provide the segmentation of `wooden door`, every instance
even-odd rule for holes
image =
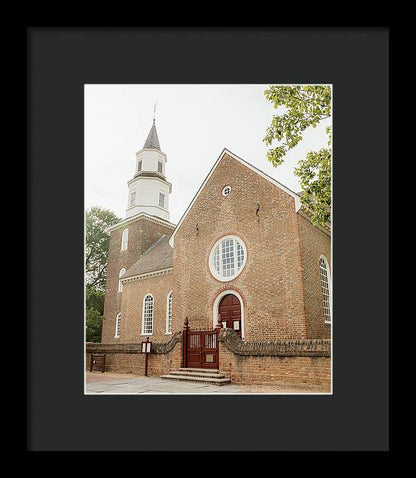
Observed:
[[[209,331],[192,331],[188,330],[186,338],[186,361],[184,364],[185,367],[194,368],[207,368],[218,369],[219,359],[218,352],[217,330]]]
[[[240,300],[236,296],[232,294],[228,294],[221,299],[218,312],[220,315],[220,320],[224,326],[222,327],[232,328],[239,336],[241,339],[241,307]]]

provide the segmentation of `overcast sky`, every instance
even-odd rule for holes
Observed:
[[[224,147],[296,192],[301,190],[298,179],[292,172],[298,160],[303,159],[308,151],[326,147],[325,127],[331,124],[329,119],[323,121],[318,127],[307,130],[301,143],[287,154],[284,165],[274,168],[267,160],[266,153],[268,148],[262,140],[276,110],[263,95],[269,85],[85,85],[85,207],[98,206],[111,210],[124,219],[128,196],[127,181],[133,178],[135,167],[135,153],[142,148],[152,125],[154,104],[156,103],[156,126],[162,151],[167,155],[166,179],[173,184],[170,199],[170,221],[177,224]]]

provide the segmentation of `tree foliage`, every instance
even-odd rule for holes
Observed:
[[[85,291],[86,289],[85,299],[86,305],[86,309],[90,309],[98,311],[102,316],[104,309],[104,304],[105,292],[96,289],[92,287],[87,285]]]
[[[99,314],[98,310],[90,309],[86,309],[86,318],[85,322],[86,330],[86,334],[85,336],[86,342],[96,342],[100,343],[101,341],[102,328],[103,316]]]
[[[103,319],[104,301],[105,293],[87,285],[85,290],[86,292],[85,296],[86,302],[86,319],[85,323],[86,329],[86,342],[101,342],[102,323]]]
[[[263,140],[269,147],[276,140],[278,145],[268,150],[267,159],[276,167],[283,163],[286,153],[297,145],[303,138],[304,131],[310,127],[315,127],[323,120],[331,117],[331,87],[310,85],[300,86],[271,86],[264,92],[266,99],[272,102],[274,108],[284,107],[282,114],[274,115]],[[301,201],[306,210],[310,212],[312,222],[316,225],[324,225],[330,223],[331,199],[331,167],[332,145],[330,128],[326,128],[328,139],[328,147],[307,153],[306,158],[298,161],[297,167],[294,171],[299,178],[303,193],[301,197]]]
[[[107,263],[109,243],[109,233],[105,230],[121,220],[110,210],[95,206],[86,211],[85,249],[85,262],[86,284],[93,288],[103,291],[105,290],[105,285],[107,269]]]
[[[93,207],[86,211],[85,252],[85,272],[86,276],[85,287],[85,302],[86,312],[85,316],[86,338],[86,342],[100,342],[102,329],[105,291],[105,287],[109,241],[108,227],[115,224],[121,220],[111,211],[98,207]]]

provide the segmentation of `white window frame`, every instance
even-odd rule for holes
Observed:
[[[155,303],[153,295],[149,293],[148,293],[144,296],[143,300],[142,309],[142,316],[141,335],[144,336],[148,336],[153,335],[154,315],[154,307]],[[151,296],[152,300],[152,310],[151,323],[152,327],[151,328],[151,332],[146,333],[144,332],[145,318],[145,312],[146,298]]]
[[[165,203],[166,195],[164,193],[160,192],[159,193],[159,207],[165,208]],[[161,204],[161,199],[163,196],[163,204]]]
[[[137,166],[137,172],[138,172],[142,171],[142,160],[139,160]]]
[[[119,271],[119,278],[118,287],[118,291],[119,293],[122,292],[123,286],[121,282],[120,278],[125,274],[126,270],[127,269],[123,268]]]
[[[233,235],[228,235],[222,237],[215,243],[210,252],[209,261],[209,268],[212,275],[218,280],[222,282],[228,282],[234,279],[239,276],[244,269],[247,261],[247,250],[246,246],[244,242],[240,237]],[[235,271],[233,275],[228,277],[224,277],[221,275],[223,267],[222,264],[222,243],[226,240],[233,240],[233,251],[234,257]],[[237,245],[236,241],[238,241],[242,247],[244,254],[244,260],[241,268],[237,271],[238,260],[237,249]],[[218,273],[215,267],[214,261],[214,257],[216,249],[221,244],[219,253],[220,273]]]
[[[158,172],[162,174],[163,174],[163,163],[162,161],[158,161]]]
[[[231,192],[231,186],[228,185],[226,186],[222,189],[222,196],[227,197]]]
[[[167,296],[166,307],[166,334],[172,334],[172,289],[168,294]]]
[[[329,295],[328,297],[330,314],[330,318],[328,321],[327,317],[324,311],[324,323],[327,324],[331,324],[332,322],[332,283],[330,269],[328,261],[325,255],[321,254],[319,260],[319,273],[322,297],[324,310],[325,310],[325,301],[322,283],[321,266],[321,260],[323,260],[325,264],[327,276],[328,287]]]
[[[129,232],[129,228],[125,228],[122,233],[121,246],[121,251],[126,250],[128,246],[128,240]]]
[[[121,312],[119,312],[116,317],[115,329],[115,333],[114,338],[118,338],[120,337],[120,333],[121,317]]]

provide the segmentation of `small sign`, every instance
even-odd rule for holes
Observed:
[[[236,320],[234,321],[233,322],[233,329],[236,330],[240,330],[240,321]]]
[[[149,355],[151,351],[151,346],[152,342],[149,341],[149,337],[148,336],[145,342],[142,342],[142,347],[141,349],[142,353],[145,353],[145,376],[148,376],[148,363]]]
[[[227,322],[225,321],[222,322],[222,327],[225,328],[227,327]]]
[[[142,342],[142,353],[150,353],[151,351],[151,342]]]
[[[212,354],[207,354],[206,353],[205,358],[206,363],[213,363],[214,361],[214,355]]]
[[[91,353],[91,358],[90,371],[96,370],[100,371],[104,373],[105,369],[105,354],[97,354]]]

